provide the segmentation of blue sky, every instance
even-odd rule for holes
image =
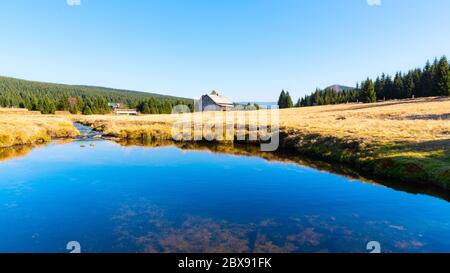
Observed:
[[[381,0],[380,5],[369,5],[367,0],[161,0],[80,0],[80,5],[68,5],[66,0],[1,0],[0,7],[0,75],[60,83],[96,85],[137,90],[195,98],[214,88],[234,101],[275,101],[282,89],[288,90],[295,99],[315,89],[337,83],[354,86],[356,82],[382,72],[393,73],[423,65],[426,60],[450,54],[450,0]]]

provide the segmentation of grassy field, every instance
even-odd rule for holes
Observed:
[[[450,189],[450,98],[432,98],[430,99],[395,101],[373,104],[359,104],[305,108],[292,111],[285,111],[281,116],[283,131],[286,135],[284,139],[287,147],[292,147],[299,153],[312,155],[325,159],[351,164],[357,168],[378,176],[393,178],[407,182],[426,183],[431,183],[446,189]]]
[[[27,145],[41,143],[50,141],[53,138],[69,138],[77,136],[79,133],[73,125],[69,118],[65,117],[42,115],[38,113],[17,109],[0,109],[0,148],[10,147],[17,145]]]
[[[374,176],[392,178],[410,183],[432,184],[450,190],[450,98],[428,98],[424,99],[391,101],[371,104],[349,104],[311,107],[280,110],[279,114],[281,143],[280,148],[295,154],[313,156],[327,161],[345,163]],[[172,139],[172,126],[179,116],[174,115],[108,116],[72,116],[68,115],[46,116],[8,113],[3,115],[0,110],[0,146],[9,143],[26,143],[40,137],[45,140],[50,137],[75,135],[69,120],[82,122],[104,132],[108,136],[123,140],[146,141]],[[223,113],[208,113],[201,117],[199,112],[192,114],[184,114],[185,118],[192,119],[204,124],[211,122]],[[246,117],[257,114],[265,114],[265,110],[242,112]],[[12,127],[20,130],[12,135]],[[246,127],[243,133],[248,133]]]

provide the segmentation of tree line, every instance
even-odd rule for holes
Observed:
[[[157,99],[152,97],[147,100],[142,101],[138,104],[137,109],[140,113],[145,114],[170,114],[172,111],[173,107],[177,106],[178,105],[187,105],[192,113],[194,109],[194,107],[193,103],[186,103],[185,101],[181,100],[165,100]]]
[[[193,100],[189,99],[167,96],[151,93],[123,90],[100,87],[57,84],[29,81],[5,77],[0,77],[0,107],[9,107],[24,108],[34,111],[39,111],[44,114],[52,114],[56,111],[68,111],[74,114],[80,113],[85,115],[96,114],[106,114],[112,112],[108,102],[120,103],[125,108],[137,109],[143,113],[148,114],[152,113],[159,114],[171,113],[173,106],[180,104],[188,105],[193,110]]]
[[[364,102],[369,103],[379,101],[420,97],[443,96],[450,96],[450,67],[447,59],[444,55],[438,61],[437,57],[433,62],[427,61],[424,67],[410,70],[406,73],[399,72],[392,76],[383,73],[374,80],[368,78],[360,83],[357,83],[355,88],[338,91],[333,88],[317,89],[314,92],[299,99],[295,105],[297,107],[320,105],[337,104],[352,102]],[[278,104],[280,108],[293,107],[288,103],[291,99],[288,92],[282,90]]]
[[[278,105],[280,109],[288,108],[292,108],[293,106],[293,102],[291,97],[288,91],[282,90],[282,91],[279,97],[278,101]]]

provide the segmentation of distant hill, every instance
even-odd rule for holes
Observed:
[[[53,113],[55,110],[99,114],[106,113],[110,111],[108,104],[110,102],[122,103],[123,107],[132,108],[145,109],[145,112],[158,113],[170,113],[173,106],[179,104],[193,105],[193,99],[170,96],[144,92],[93,86],[77,85],[71,85],[32,81],[0,76],[0,107],[17,107],[40,111],[44,113]]]
[[[277,102],[264,102],[248,101],[244,101],[240,102],[236,102],[236,104],[241,105],[246,105],[250,103],[251,104],[256,104],[263,109],[267,109],[270,106],[276,106],[277,104]]]
[[[332,89],[338,92],[352,90],[356,88],[352,87],[341,85],[336,84],[334,85],[329,86],[325,89]]]

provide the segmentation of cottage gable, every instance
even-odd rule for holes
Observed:
[[[213,91],[211,94],[203,95],[200,99],[199,104],[198,111],[219,111],[228,110],[232,109],[234,105],[232,101],[223,96],[220,96],[217,92]]]

